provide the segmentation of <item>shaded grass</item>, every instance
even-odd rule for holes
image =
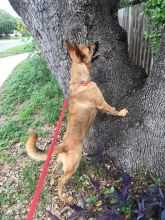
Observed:
[[[44,59],[39,55],[37,55],[24,61],[16,68],[11,76],[7,82],[2,92],[3,94],[0,100],[1,109],[0,112],[0,120],[3,116],[7,117],[7,121],[0,126],[0,138],[1,136],[0,145],[0,159],[4,155],[3,150],[11,146],[11,142],[15,140],[19,141],[21,140],[25,140],[28,134],[29,128],[36,129],[40,126],[46,124],[53,125],[57,121],[60,114],[61,109],[64,97],[60,89],[56,80],[52,76],[50,72]],[[46,133],[42,134],[46,136]]]
[[[58,119],[64,98],[56,80],[52,76],[43,57],[39,55],[36,55],[24,61],[14,70],[9,79],[5,84],[0,97],[0,123],[0,134],[0,163],[6,164],[10,163],[14,164],[15,158],[7,151],[13,144],[15,142],[25,141],[28,135],[30,129],[36,129],[40,136],[45,137],[50,133],[40,128],[45,124],[54,125]],[[13,180],[9,180],[5,183],[0,191],[0,207],[5,205],[12,207],[19,200],[31,197],[34,192],[39,176],[39,171],[40,163],[31,162],[23,167],[20,173],[20,180],[22,183],[22,189],[16,189]],[[43,189],[40,200],[42,205],[46,194],[47,189]],[[10,216],[5,216],[1,219],[10,219]]]
[[[38,166],[42,164],[42,162],[38,162],[36,165],[36,161],[32,161],[31,163],[26,165],[22,168],[21,175],[20,177],[23,184],[23,186],[24,196],[28,198],[32,196],[34,193],[36,189],[36,185],[37,185],[40,174]],[[44,200],[46,195],[47,190],[46,186],[42,191],[40,197],[40,201]]]
[[[8,49],[4,51],[0,52],[0,58],[2,58],[10,56],[24,53],[28,52],[32,52],[31,51],[30,43],[26,43],[26,44],[19,45]]]
[[[5,204],[11,205],[15,203],[17,200],[21,200],[22,198],[20,193],[18,192],[19,190],[14,187],[14,181],[11,179],[9,179],[3,186],[1,189],[1,191],[0,206],[1,206]]]

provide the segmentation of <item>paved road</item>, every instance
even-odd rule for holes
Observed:
[[[0,88],[2,85],[8,77],[14,68],[22,61],[28,57],[28,53],[23,53],[25,54],[21,54],[7,57],[3,58],[0,58]]]
[[[0,40],[0,52],[4,51],[4,50],[20,45],[25,43],[20,41],[22,40],[18,39],[12,39],[10,40]]]

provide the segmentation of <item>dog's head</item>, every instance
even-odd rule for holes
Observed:
[[[94,44],[88,45],[78,45],[73,42],[69,41],[65,41],[68,51],[69,54],[73,62],[89,64],[94,61],[99,57],[98,48],[99,50],[99,42],[95,42]]]

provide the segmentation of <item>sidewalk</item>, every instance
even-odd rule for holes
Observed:
[[[25,54],[21,54],[7,57],[3,58],[0,58],[0,87],[1,87],[12,71],[17,65],[28,57],[28,53],[23,53]]]

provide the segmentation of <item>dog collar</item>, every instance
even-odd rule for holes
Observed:
[[[82,86],[86,86],[91,83],[91,80],[86,81],[80,80],[82,81],[79,81],[71,83],[73,85]]]

